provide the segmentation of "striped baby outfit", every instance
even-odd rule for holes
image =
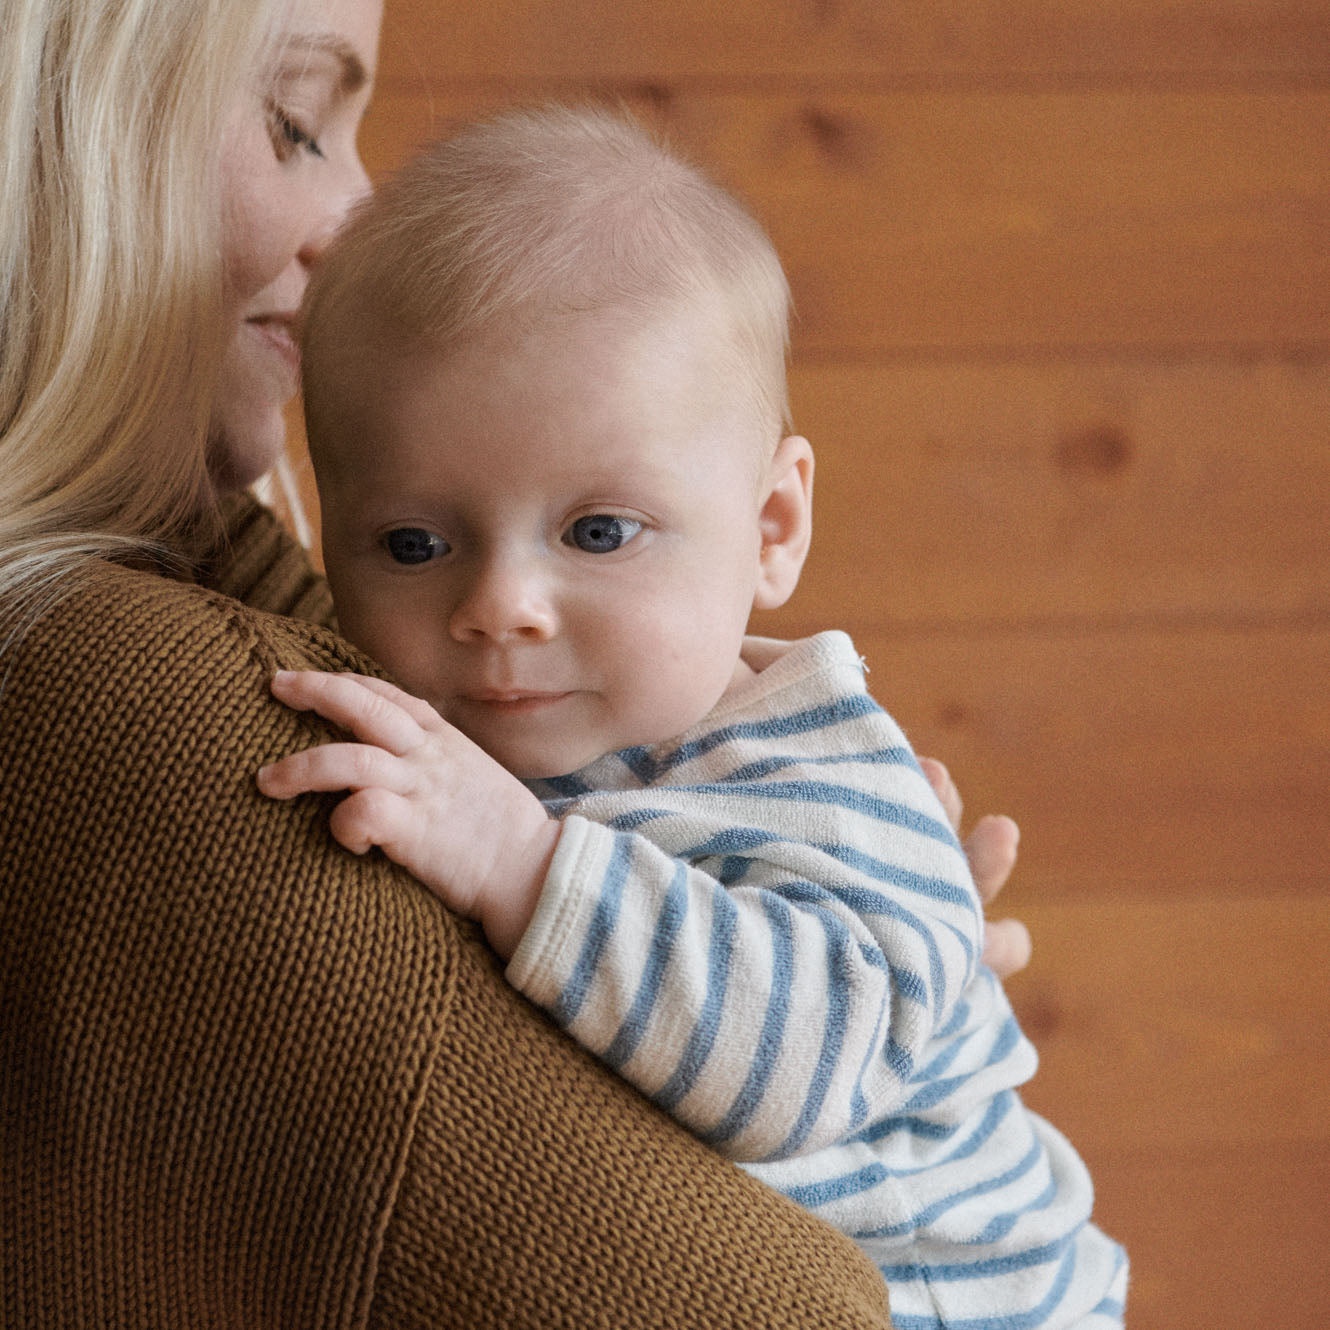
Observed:
[[[1032,1075],[1037,1061],[995,976],[979,963],[983,913],[961,848],[900,729],[866,692],[862,664],[846,634],[831,631],[792,645],[749,638],[743,654],[759,674],[730,692],[704,721],[673,742],[609,754],[574,775],[531,784],[564,827],[536,912],[508,969],[508,978],[580,1041],[706,1142],[855,1239],[885,1275],[896,1330],[1048,1328],[1103,1330],[1122,1325],[1127,1270],[1124,1251],[1090,1223],[1093,1186],[1067,1140],[1022,1105],[1015,1089]]]

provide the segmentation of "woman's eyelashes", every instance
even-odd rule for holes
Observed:
[[[416,527],[404,527],[390,530],[382,536],[381,542],[388,555],[398,564],[411,566],[423,564],[446,555],[451,550],[448,542],[441,537],[425,529]]]
[[[325,155],[315,136],[304,128],[293,115],[274,102],[269,104],[268,110],[270,130],[278,157],[282,160],[287,160],[298,152],[304,151],[315,157],[322,159]]]
[[[642,523],[627,517],[609,514],[595,514],[576,519],[563,535],[564,542],[584,552],[597,554],[613,552],[626,544],[639,534],[642,529]]]

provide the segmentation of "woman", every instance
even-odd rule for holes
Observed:
[[[380,0],[17,0],[0,37],[0,504],[0,1196],[0,1324],[43,1326],[886,1325],[879,1280],[847,1243],[712,1156],[579,1053],[508,990],[482,941],[395,868],[337,852],[317,811],[263,801],[252,780],[260,761],[308,742],[308,721],[267,698],[275,667],[369,668],[327,628],[327,595],[300,552],[240,490],[274,461],[298,371],[291,326],[310,269],[365,180],[354,145],[375,62]],[[995,889],[1015,852],[1010,823],[981,823],[979,873]]]

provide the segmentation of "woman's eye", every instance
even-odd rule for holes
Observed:
[[[387,532],[382,539],[383,546],[394,561],[403,565],[419,565],[447,554],[451,548],[444,539],[422,528],[399,528]]]
[[[279,156],[285,160],[297,151],[304,150],[317,157],[321,158],[325,155],[315,137],[302,128],[294,118],[275,104],[269,106],[269,115],[272,133]]]
[[[581,518],[574,522],[565,535],[564,541],[587,553],[607,553],[618,549],[636,536],[642,530],[642,524],[630,518],[603,514],[596,514]]]

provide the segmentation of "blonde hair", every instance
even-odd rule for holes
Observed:
[[[338,414],[338,394],[355,385],[356,346],[376,334],[443,347],[502,320],[568,315],[613,308],[655,317],[665,303],[717,298],[728,320],[739,380],[747,383],[774,439],[790,423],[785,374],[790,292],[778,258],[762,227],[732,196],[625,116],[600,108],[553,107],[508,112],[467,128],[423,152],[358,209],[310,284],[304,315],[306,412],[313,447]]]
[[[206,465],[207,428],[227,333],[222,318],[221,200],[216,173],[226,116],[264,58],[275,24],[275,0],[7,0],[0,49],[0,403],[0,614],[28,621],[59,592],[69,574],[95,557],[183,551],[186,533],[211,511],[213,496]]]

